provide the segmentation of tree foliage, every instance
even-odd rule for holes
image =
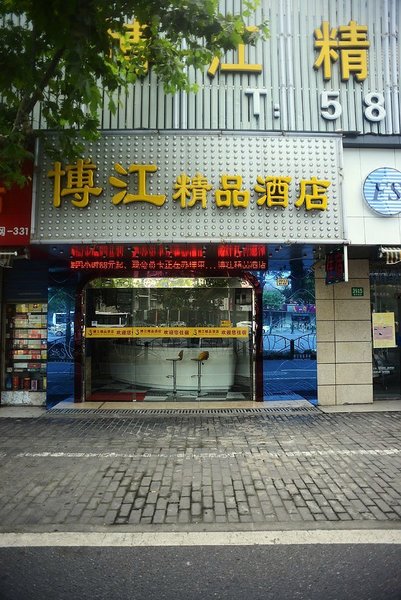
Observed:
[[[254,11],[260,0],[244,0],[242,15],[220,14],[217,0],[1,0],[0,5],[0,111],[0,179],[7,184],[23,181],[20,166],[32,150],[36,124],[32,120],[32,111],[39,103],[42,116],[50,129],[60,132],[59,149],[65,157],[76,157],[79,152],[77,131],[81,139],[94,139],[99,131],[99,110],[104,102],[108,102],[110,110],[116,109],[110,95],[116,90],[133,83],[150,69],[159,77],[167,93],[191,89],[187,67],[202,69],[211,62],[213,57],[242,43],[253,43],[258,37],[267,35],[266,23],[261,23],[257,33],[247,31],[244,19]],[[141,25],[140,36],[133,37],[124,25],[133,17]]]
[[[283,293],[276,289],[264,289],[263,294],[263,304],[264,308],[271,310],[280,310],[285,303],[285,297]]]

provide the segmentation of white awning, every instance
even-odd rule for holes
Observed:
[[[381,258],[385,258],[386,262],[386,264],[395,264],[399,262],[401,262],[401,247],[382,247],[380,248],[379,257]]]

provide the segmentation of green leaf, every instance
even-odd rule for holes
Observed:
[[[2,24],[0,31],[0,173],[0,180],[7,183],[24,180],[21,168],[26,157],[31,155],[34,136],[41,133],[33,131],[32,112],[39,105],[48,127],[58,133],[56,143],[50,151],[71,158],[79,156],[80,146],[79,138],[92,139],[98,135],[99,119],[104,101],[112,112],[116,112],[117,106],[115,98],[119,91],[148,75],[151,68],[168,94],[181,90],[196,93],[199,86],[190,83],[188,76],[189,68],[205,69],[214,57],[237,47],[239,43],[253,43],[268,36],[267,22],[260,23],[258,33],[247,32],[244,18],[251,19],[261,0],[243,0],[243,15],[223,14],[219,12],[218,0],[171,0],[165,3],[158,0],[103,0],[89,1],[67,0],[1,0],[0,5]],[[143,26],[140,31],[131,25],[133,13]]]

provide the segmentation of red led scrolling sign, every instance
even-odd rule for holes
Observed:
[[[137,259],[129,261],[109,259],[109,260],[87,260],[71,260],[69,265],[71,269],[76,270],[122,271],[136,270],[137,271],[171,271],[200,270],[198,271],[219,269],[227,271],[232,270],[265,270],[268,263],[264,260],[219,260],[215,261],[178,259],[156,260]]]
[[[99,244],[101,245],[90,245],[72,246],[70,253],[70,268],[76,270],[124,271],[128,270],[151,271],[160,270],[173,271],[218,269],[225,270],[263,270],[267,268],[267,250],[265,245],[253,244],[248,245],[228,244],[211,244],[206,246],[178,244],[166,245],[158,244],[135,245],[131,246]]]
[[[104,260],[115,259],[119,260],[138,259],[176,259],[199,260],[209,258],[215,258],[228,260],[255,259],[267,259],[267,247],[263,244],[210,244],[206,245],[190,244],[155,244],[149,243],[145,244],[124,245],[122,244],[84,244],[71,246],[70,251],[71,258],[75,260],[80,259],[93,259]]]

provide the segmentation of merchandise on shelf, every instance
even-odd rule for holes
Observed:
[[[46,390],[47,330],[47,303],[11,303],[6,305],[6,333],[5,338],[6,342],[4,364],[3,389],[7,390],[42,391]]]

